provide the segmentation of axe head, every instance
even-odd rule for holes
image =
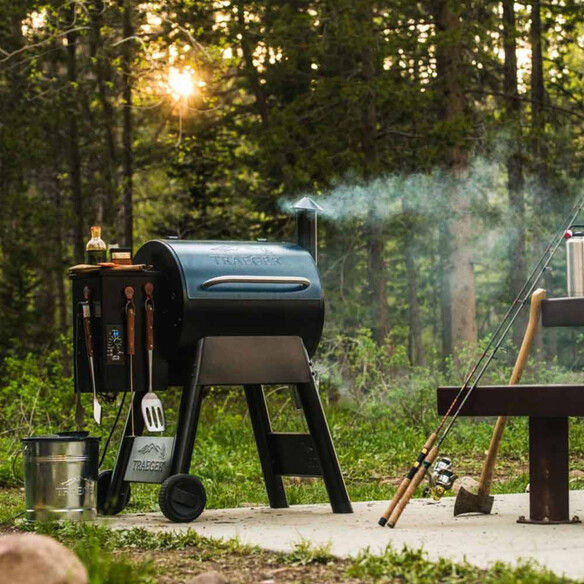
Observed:
[[[466,490],[461,486],[456,498],[454,508],[454,516],[470,513],[490,514],[494,503],[494,497],[489,495],[482,495],[474,494]]]

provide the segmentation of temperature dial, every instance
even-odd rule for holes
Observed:
[[[125,362],[125,356],[122,329],[120,326],[112,325],[107,325],[107,341],[106,345],[107,361],[107,365],[116,365],[118,364],[123,365]]]

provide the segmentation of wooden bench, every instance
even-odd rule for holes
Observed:
[[[518,522],[543,524],[558,523],[579,523],[579,518],[569,516],[569,494],[568,417],[584,416],[584,384],[560,385],[551,385],[481,386],[475,388],[461,411],[461,416],[529,416],[529,461],[530,495],[529,518],[520,517]],[[460,388],[456,387],[440,387],[437,391],[439,415],[444,415]]]

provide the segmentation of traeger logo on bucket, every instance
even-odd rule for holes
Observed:
[[[85,496],[83,495],[92,496],[95,486],[94,481],[79,477],[74,477],[62,482],[55,488],[57,495],[62,496]]]
[[[172,453],[174,442],[174,438],[164,437],[135,437],[131,455],[124,479],[125,481],[152,483],[161,483],[169,476]]]

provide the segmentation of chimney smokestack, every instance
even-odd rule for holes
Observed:
[[[296,215],[296,240],[299,245],[310,253],[317,264],[317,217],[318,211],[322,211],[321,207],[309,197],[304,197],[293,205]]]

